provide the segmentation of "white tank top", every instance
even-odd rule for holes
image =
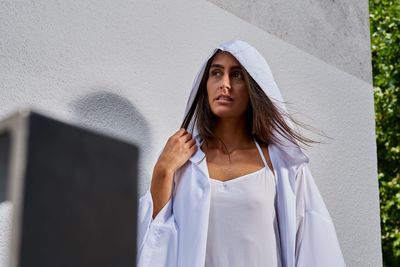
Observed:
[[[280,243],[278,225],[275,210],[275,201],[276,189],[274,176],[267,164],[259,144],[254,140],[265,167],[259,170],[224,182],[210,177],[211,191],[211,201],[207,242],[205,267],[250,267],[281,266]]]

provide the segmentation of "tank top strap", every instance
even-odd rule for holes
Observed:
[[[265,167],[269,166],[267,164],[267,162],[265,158],[264,155],[260,146],[254,137],[253,139],[256,145],[260,155],[264,164],[264,168]]]

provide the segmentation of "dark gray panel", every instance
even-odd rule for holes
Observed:
[[[9,175],[9,166],[10,160],[9,162],[10,154],[10,140],[11,142],[10,133],[7,131],[3,131],[5,132],[0,133],[0,202],[4,201],[9,200],[9,195],[7,191],[8,187]]]
[[[47,118],[37,114],[32,114],[29,120],[29,134],[27,163],[24,190],[20,260],[20,266],[135,266],[136,232],[136,192],[137,148],[132,145]]]

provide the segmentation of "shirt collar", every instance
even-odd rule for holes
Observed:
[[[194,138],[196,142],[197,149],[195,153],[193,154],[189,160],[193,163],[195,164],[199,164],[205,157],[205,154],[200,148],[203,142],[203,141],[199,134],[197,134]]]

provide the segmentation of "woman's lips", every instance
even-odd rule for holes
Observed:
[[[224,104],[225,104],[233,102],[233,98],[229,96],[225,95],[221,95],[216,98],[217,103]]]
[[[233,100],[223,99],[217,99],[216,102],[220,104],[229,104],[233,102]]]

